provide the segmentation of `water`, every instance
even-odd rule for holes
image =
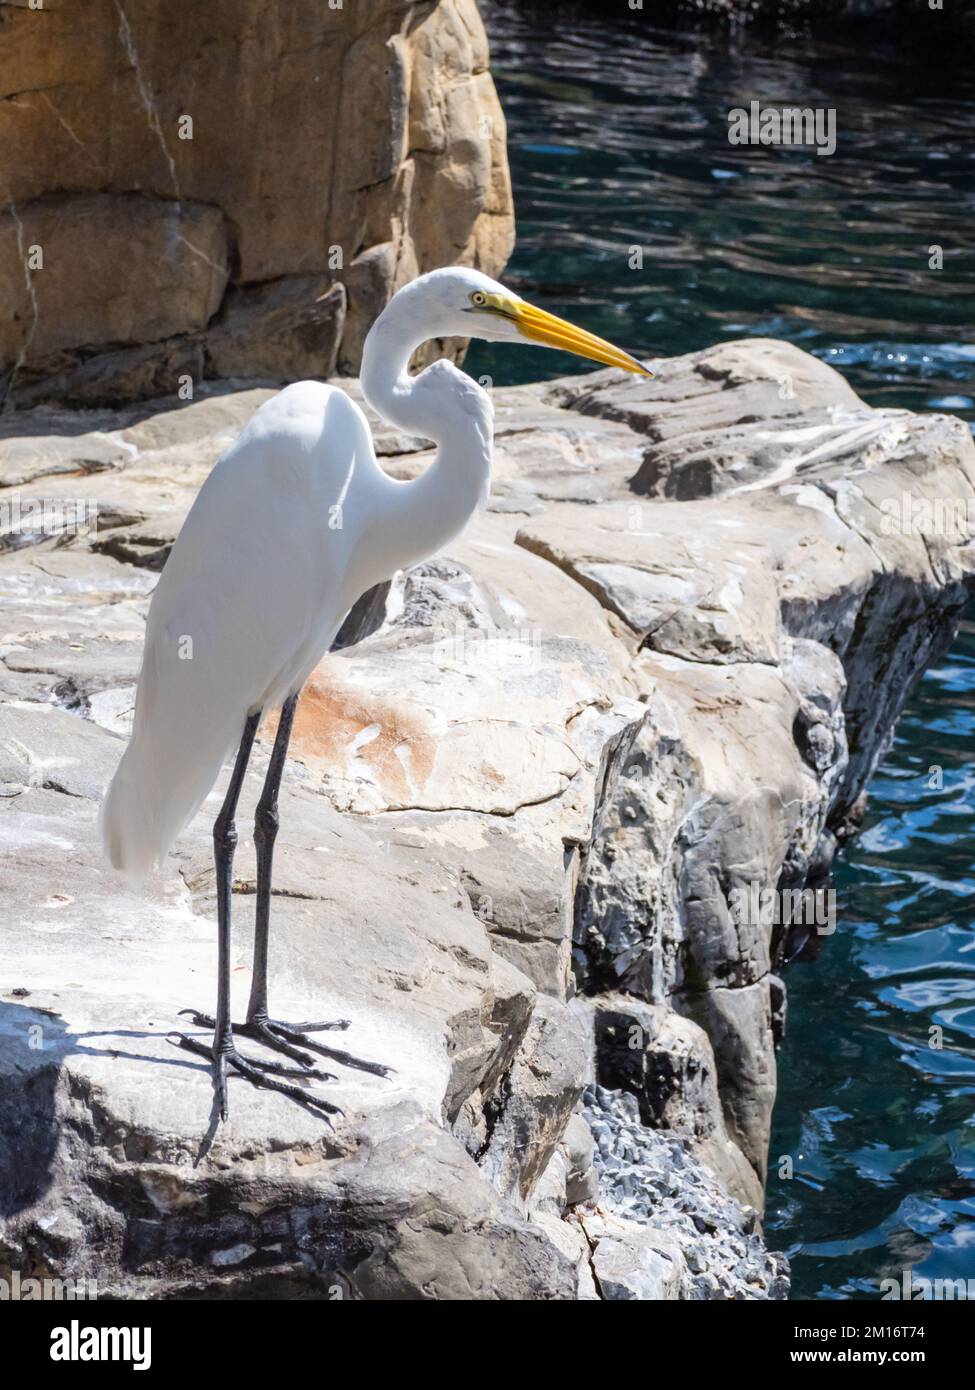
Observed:
[[[872,44],[868,54],[849,45],[741,36],[736,47],[707,32],[657,31],[637,12],[606,19],[564,3],[535,8],[520,0],[517,9],[482,4],[492,44],[492,67],[508,123],[518,242],[504,278],[527,297],[642,356],[670,355],[703,347],[725,338],[760,335],[789,339],[837,366],[870,404],[948,410],[975,421],[975,347],[970,343],[975,294],[975,89],[968,64],[939,51],[936,67]],[[837,153],[730,145],[727,112],[754,99],[771,104],[835,108]],[[589,363],[545,349],[475,344],[467,364],[502,385],[591,370]],[[932,246],[943,247],[944,269],[929,269]],[[628,268],[633,246],[643,250],[643,269]]]
[[[975,618],[973,613],[948,656],[922,679],[899,724],[894,744],[872,782],[865,830],[836,864],[837,930],[813,965],[794,965],[789,971],[789,1028],[781,1055],[768,1198],[768,1225],[771,1242],[793,1255],[794,1297],[875,1297],[878,1278],[896,1277],[908,1266],[918,1277],[975,1279],[975,882],[975,775],[970,758],[975,741]],[[781,1180],[776,1168],[781,1155],[793,1156],[795,1177]],[[943,1049],[930,1047],[932,1027],[943,1029]]]
[[[505,279],[528,297],[643,356],[681,353],[733,336],[770,335],[790,339],[837,366],[870,404],[951,411],[973,422],[975,350],[967,340],[975,290],[975,87],[945,52],[934,66],[883,50],[742,37],[732,48],[711,35],[657,32],[639,15],[604,20],[565,5],[534,10],[483,5],[492,41],[493,68],[507,116],[519,240]],[[975,626],[968,622],[950,656],[924,678],[901,720],[894,745],[873,782],[866,830],[837,865],[838,929],[815,963],[789,968],[789,1032],[781,1055],[768,1209],[769,1239],[793,1255],[795,1298],[877,1297],[876,1281],[912,1267],[916,1276],[975,1279],[975,840],[970,752],[975,742]],[[726,112],[755,98],[769,104],[833,106],[838,114],[836,155],[730,146]],[[476,344],[467,365],[504,384],[590,370],[592,365],[541,349]],[[792,1155],[797,1176],[787,1182],[776,1176],[778,1155]],[[932,245],[944,247],[944,271],[927,267]],[[643,270],[627,266],[633,245],[644,248]],[[931,1026],[945,1030],[941,1052],[928,1046]]]

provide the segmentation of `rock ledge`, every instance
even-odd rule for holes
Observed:
[[[215,1126],[208,1073],[167,1041],[181,1007],[210,1008],[215,960],[210,827],[219,789],[143,896],[131,896],[100,862],[96,802],[119,756],[130,716],[148,595],[196,488],[268,390],[247,385],[115,413],[38,410],[0,420],[0,781],[9,906],[0,926],[0,1271],[97,1277],[102,1294],[417,1299],[781,1297],[785,1272],[757,1235],[784,993],[777,970],[817,929],[747,905],[822,885],[834,853],[862,816],[864,790],[913,681],[949,642],[973,581],[970,537],[930,519],[973,503],[975,449],[958,420],[866,408],[832,370],[785,344],[749,340],[664,362],[649,384],[607,373],[497,392],[497,464],[492,502],[448,553],[394,580],[346,646],[320,665],[302,701],[281,809],[272,945],[275,1012],[349,1017],[348,1047],[398,1068],[389,1082],[344,1069],[329,1093],[346,1113],[332,1131],[287,1102],[234,1084],[230,1124]],[[266,730],[239,816],[234,989],[246,993],[255,869],[246,831],[267,753]],[[430,461],[422,443],[377,425],[377,445],[391,473],[411,477]],[[97,524],[65,529],[79,506]]]

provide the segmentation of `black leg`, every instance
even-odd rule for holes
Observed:
[[[283,706],[262,794],[256,809],[254,834],[257,858],[257,881],[254,967],[246,1023],[237,1027],[237,1031],[278,1051],[292,1060],[310,1066],[314,1060],[305,1048],[343,1064],[378,1075],[389,1075],[390,1068],[360,1059],[343,1050],[328,1047],[307,1037],[308,1033],[346,1029],[349,1025],[349,1020],[291,1023],[270,1019],[268,1009],[268,949],[274,844],[279,827],[278,796],[299,696],[298,691],[287,698]]]
[[[273,852],[279,825],[278,796],[298,700],[297,691],[284,702],[262,793],[256,809],[254,835],[257,863],[255,942],[252,983],[247,1015],[248,1022],[268,1022],[268,946]]]
[[[233,859],[237,841],[235,815],[240,793],[260,719],[260,711],[247,718],[227,792],[213,830],[218,912],[218,978],[217,1007],[215,1019],[188,1009],[184,1012],[200,1025],[213,1029],[213,1043],[209,1049],[198,1039],[177,1035],[176,1042],[184,1049],[212,1059],[214,1070],[214,1089],[221,1119],[227,1119],[227,1070],[229,1065],[256,1085],[284,1093],[307,1107],[324,1114],[340,1113],[337,1107],[308,1094],[300,1088],[274,1080],[272,1076],[309,1075],[307,1064],[296,1067],[244,1058],[236,1049],[230,1014],[231,909],[233,886]],[[310,1073],[320,1078],[335,1079],[324,1073]]]
[[[233,884],[233,859],[237,841],[235,814],[260,717],[258,712],[249,716],[245,724],[233,771],[223,805],[214,825],[213,836],[216,873],[218,923],[218,983],[217,1006],[213,1048],[216,1071],[215,1081],[222,1119],[227,1115],[226,1077],[227,1056],[233,1048],[230,1008],[231,909]]]

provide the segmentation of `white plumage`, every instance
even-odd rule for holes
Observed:
[[[360,538],[364,487],[374,463],[363,413],[342,392],[308,381],[286,389],[263,406],[209,475],[181,530],[151,601],[132,735],[103,807],[105,843],[111,863],[138,879],[164,854],[211,790],[222,765],[237,745],[249,711],[275,707],[302,682],[328,647],[351,602],[349,552]]]

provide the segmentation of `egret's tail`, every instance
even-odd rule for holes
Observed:
[[[153,867],[163,859],[184,827],[193,818],[214,784],[232,745],[214,741],[209,749],[180,747],[179,741],[158,738],[159,731],[135,731],[104,798],[101,817],[102,841],[110,863],[124,874],[132,887],[138,886]]]
[[[134,888],[144,879],[159,855],[158,837],[154,832],[149,805],[139,793],[139,779],[132,766],[131,749],[127,749],[104,798],[101,814],[102,841],[107,857],[114,868],[123,872]]]

